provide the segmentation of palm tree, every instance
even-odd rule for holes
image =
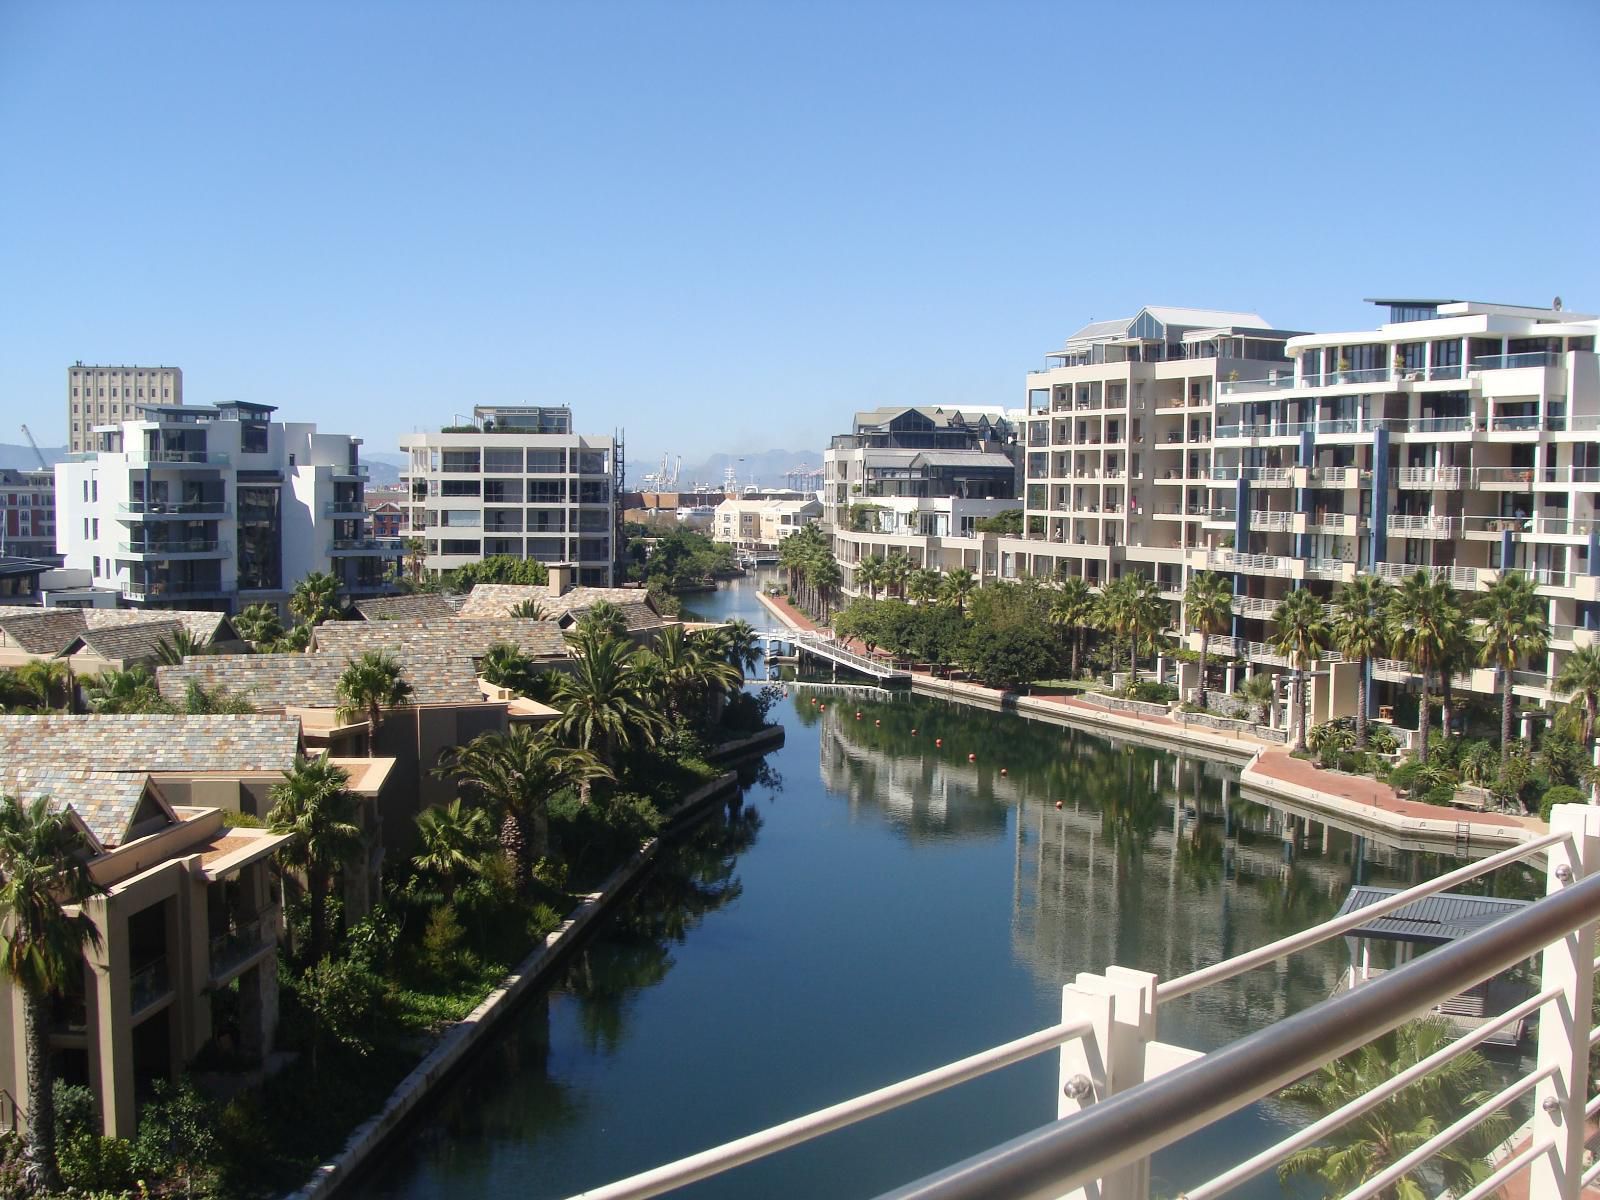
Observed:
[[[905,555],[899,552],[893,552],[884,559],[884,581],[891,595],[900,598],[904,598],[904,589],[912,568]]]
[[[498,687],[508,688],[519,696],[528,696],[533,689],[538,672],[535,662],[516,645],[504,642],[498,642],[489,646],[484,653],[478,674],[483,680]]]
[[[938,571],[927,568],[918,568],[910,573],[906,585],[906,593],[908,598],[920,604],[929,602],[937,596],[940,586],[940,576]]]
[[[1259,725],[1269,724],[1268,709],[1277,700],[1277,689],[1274,677],[1266,673],[1258,673],[1243,681],[1237,690],[1237,696],[1251,706],[1254,710],[1255,723]]]
[[[1063,580],[1050,605],[1049,618],[1051,623],[1070,631],[1072,642],[1070,669],[1073,679],[1078,676],[1084,630],[1092,623],[1097,597],[1082,576],[1072,576]]]
[[[140,665],[125,670],[104,672],[87,682],[89,705],[93,712],[106,714],[146,713],[160,711],[163,705],[156,683],[149,670]]]
[[[1105,588],[1100,598],[1101,619],[1114,636],[1127,638],[1129,651],[1129,685],[1138,683],[1137,652],[1139,641],[1153,638],[1160,632],[1169,614],[1166,604],[1161,600],[1157,586],[1151,579],[1129,571]]]
[[[1454,676],[1458,669],[1477,661],[1480,652],[1468,609],[1469,601],[1464,600],[1450,587],[1449,594],[1455,598],[1455,608],[1447,624],[1446,650],[1439,660],[1441,728],[1444,735],[1449,736],[1454,732],[1453,716],[1455,711],[1454,690]]]
[[[0,926],[4,931],[4,952],[0,967],[22,990],[28,1124],[27,1152],[29,1181],[40,1194],[53,1194],[59,1186],[49,1040],[50,998],[84,975],[83,950],[100,944],[99,932],[82,905],[104,890],[91,879],[86,863],[90,848],[68,810],[54,811],[45,796],[26,805],[9,796],[0,796]],[[65,909],[76,906],[78,911],[70,915]]]
[[[601,600],[584,609],[578,617],[575,628],[579,635],[592,634],[617,638],[625,638],[627,634],[627,624],[625,615],[621,608],[609,601]]]
[[[446,752],[437,771],[455,775],[472,791],[497,807],[502,814],[500,842],[507,855],[517,864],[519,887],[528,879],[531,864],[548,849],[548,801],[559,789],[575,785],[585,789],[591,780],[615,778],[589,751],[561,748],[542,730],[536,733],[523,725],[514,725],[507,733],[488,732]]]
[[[1357,749],[1364,751],[1368,746],[1369,704],[1368,674],[1370,661],[1388,646],[1387,610],[1391,589],[1379,576],[1363,574],[1342,587],[1336,596],[1330,631],[1334,646],[1344,658],[1355,660],[1359,664],[1355,743]]]
[[[511,608],[509,614],[512,618],[538,620],[552,620],[552,614],[546,605],[536,598],[528,598],[520,602]]]
[[[288,602],[289,611],[305,625],[313,627],[333,618],[340,607],[339,598],[340,583],[336,576],[328,572],[316,571],[307,575],[297,583]]]
[[[590,752],[608,769],[614,765],[617,753],[639,742],[652,745],[663,723],[644,691],[632,649],[620,638],[585,636],[576,640],[572,671],[558,680],[554,702],[564,711],[551,727],[554,736],[568,746]],[[589,780],[583,780],[581,796],[586,803],[589,795]]]
[[[267,815],[268,826],[275,832],[293,835],[277,852],[285,865],[305,872],[310,903],[311,942],[310,961],[321,960],[326,942],[326,898],[333,873],[362,854],[363,842],[358,800],[348,789],[348,774],[325,757],[299,758],[292,769],[284,772],[284,780],[271,788],[272,808]]]
[[[753,670],[760,661],[762,652],[754,627],[743,619],[734,619],[716,631],[718,648],[726,661],[740,669],[741,673]]]
[[[1478,660],[1483,666],[1494,666],[1500,671],[1502,696],[1500,761],[1503,767],[1510,757],[1514,703],[1514,671],[1518,663],[1531,656],[1543,654],[1549,645],[1545,602],[1528,576],[1515,570],[1502,570],[1488,590],[1479,600],[1478,611],[1483,623],[1480,636]]]
[[[1286,595],[1272,614],[1275,631],[1272,644],[1276,652],[1284,656],[1297,669],[1294,684],[1299,712],[1295,744],[1296,749],[1305,751],[1308,717],[1308,680],[1310,672],[1328,645],[1329,631],[1324,620],[1322,602],[1306,588],[1299,588]]]
[[[1487,1099],[1491,1072],[1480,1054],[1470,1050],[1451,1059],[1375,1107],[1350,1119],[1319,1143],[1290,1155],[1279,1167],[1280,1181],[1302,1173],[1314,1177],[1336,1195],[1354,1190],[1424,1144],[1446,1126]],[[1283,1091],[1284,1098],[1307,1102],[1328,1114],[1370,1093],[1385,1081],[1446,1047],[1454,1036],[1443,1020],[1414,1021],[1330,1064]],[[1438,1173],[1446,1190],[1460,1196],[1489,1175],[1487,1157],[1510,1130],[1505,1114],[1498,1112],[1429,1158],[1429,1171]],[[1380,1194],[1387,1200],[1422,1200],[1440,1190],[1431,1182],[1408,1174]]]
[[[455,891],[462,877],[480,870],[484,853],[493,840],[488,814],[480,809],[465,809],[458,797],[446,806],[430,808],[417,815],[416,824],[421,850],[411,861],[416,870],[440,880],[446,904],[453,903]]]
[[[953,603],[963,615],[965,603],[977,586],[977,580],[971,571],[964,567],[959,567],[945,574],[941,587],[941,598],[947,603]]]
[[[1555,680],[1555,691],[1571,695],[1575,704],[1581,701],[1583,715],[1583,744],[1586,749],[1592,745],[1596,733],[1597,719],[1600,715],[1600,645],[1590,644],[1574,651],[1565,658]]]
[[[413,586],[420,585],[423,578],[426,554],[426,542],[421,537],[413,536],[405,539],[402,546],[408,573]]]
[[[827,548],[826,536],[818,526],[809,524],[779,543],[779,564],[786,572],[788,592],[798,598],[805,564],[814,554],[819,553]]]
[[[862,558],[855,568],[855,580],[858,590],[863,588],[867,590],[870,598],[876,599],[879,591],[885,584],[887,580],[886,560],[883,556],[874,554]]]
[[[244,639],[254,645],[270,644],[283,636],[284,631],[278,612],[272,605],[262,602],[249,605],[232,618],[233,627]]]
[[[404,704],[412,697],[413,689],[403,676],[399,662],[382,651],[365,651],[346,666],[339,679],[337,687],[338,699],[353,708],[366,710],[369,726],[368,745],[374,745],[381,722],[383,708]]]
[[[1430,708],[1430,684],[1434,668],[1450,654],[1460,613],[1453,588],[1443,579],[1435,579],[1423,568],[1407,578],[1393,592],[1387,610],[1388,636],[1395,653],[1418,668],[1420,676],[1418,762],[1427,763]]]
[[[1212,572],[1198,572],[1191,576],[1185,591],[1183,607],[1184,618],[1189,628],[1198,632],[1201,637],[1197,702],[1201,710],[1207,706],[1207,670],[1210,640],[1213,635],[1222,633],[1229,625],[1231,617],[1232,583],[1226,576]]]
[[[36,699],[40,708],[55,708],[55,697],[68,691],[70,687],[70,677],[68,664],[60,659],[32,659],[14,668],[14,675],[18,683]],[[70,697],[67,702],[61,707],[70,707]]]
[[[166,665],[179,665],[188,657],[206,654],[208,651],[187,628],[179,628],[156,645],[156,658],[159,663]]]
[[[806,568],[806,580],[815,597],[818,614],[823,621],[827,621],[831,613],[831,600],[842,579],[842,574],[838,563],[831,551],[826,551],[821,555],[808,561]]]

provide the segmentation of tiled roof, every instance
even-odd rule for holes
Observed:
[[[213,773],[274,772],[290,769],[301,746],[299,721],[292,717],[262,714],[164,715],[0,715],[0,762],[39,770],[58,763],[73,769],[81,765],[103,773],[209,772]]]
[[[635,632],[660,628],[669,623],[657,614],[649,604],[638,599],[636,592],[633,599],[622,603],[611,601],[621,612],[628,632]],[[567,609],[561,616],[562,623],[569,627],[574,626],[577,620],[595,604],[592,603]]]
[[[464,618],[507,617],[515,607],[528,600],[535,600],[551,612],[558,611],[558,603],[551,595],[549,586],[543,585],[477,584],[466,598],[460,610],[460,616]]]
[[[464,655],[479,657],[495,642],[511,643],[534,658],[565,658],[566,653],[561,631],[556,622],[517,618],[475,619],[451,618],[443,620],[414,618],[369,622],[327,622],[317,628],[315,638],[317,652],[354,657],[369,650],[382,650],[408,657]]]
[[[155,660],[162,642],[171,642],[184,625],[176,621],[131,623],[83,630],[68,648],[69,652],[85,648],[97,657],[112,661],[133,662]]]
[[[26,652],[34,654],[60,654],[86,627],[83,610],[72,608],[55,608],[6,611],[0,608],[0,630],[6,634],[7,639]]]
[[[216,611],[171,609],[83,609],[87,628],[91,630],[128,625],[176,621],[201,645],[240,640],[227,615]]]
[[[102,772],[87,768],[46,765],[24,768],[8,761],[0,765],[0,793],[28,802],[40,796],[48,796],[57,811],[70,807],[79,817],[102,848],[121,844],[150,784],[147,774]]]
[[[409,618],[449,619],[455,616],[464,598],[437,593],[420,593],[408,595],[378,597],[357,601],[354,606],[364,619],[370,622]]]
[[[159,666],[156,681],[164,698],[180,702],[191,679],[209,689],[220,685],[262,710],[280,710],[288,706],[338,708],[337,683],[350,658],[342,653],[304,654],[210,655],[190,658],[178,666]],[[464,653],[430,656],[401,647],[394,651],[419,704],[469,703],[482,701],[472,660]]]

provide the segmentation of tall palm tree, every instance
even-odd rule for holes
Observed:
[[[488,814],[482,809],[464,808],[459,797],[445,806],[430,808],[417,815],[416,824],[421,850],[411,861],[415,869],[440,880],[446,904],[453,903],[456,889],[463,877],[480,870],[484,854],[493,840]]]
[[[63,697],[63,708],[70,707],[70,700],[66,695],[70,688],[70,677],[68,664],[62,659],[32,659],[14,668],[14,675],[18,683],[36,699],[40,708],[56,708],[56,697]]]
[[[374,650],[365,652],[346,666],[339,679],[337,687],[338,698],[349,707],[366,710],[369,725],[368,744],[375,744],[382,717],[382,709],[403,704],[412,698],[413,689],[405,679],[399,662],[382,651]]]
[[[1415,572],[1394,589],[1387,610],[1389,640],[1396,654],[1416,667],[1420,675],[1418,762],[1427,763],[1430,718],[1431,684],[1433,671],[1451,652],[1460,611],[1453,588],[1444,579],[1435,579],[1426,569]]]
[[[548,850],[548,800],[565,786],[586,787],[591,780],[615,778],[589,751],[561,747],[543,730],[535,732],[521,724],[504,733],[490,731],[444,753],[437,772],[456,775],[470,791],[497,807],[501,814],[500,840],[503,850],[517,864],[519,887],[528,879],[531,864]]]
[[[881,555],[873,554],[862,558],[855,567],[855,580],[858,590],[865,587],[871,599],[876,599],[879,591],[887,581],[886,559]]]
[[[0,929],[4,929],[0,969],[22,989],[28,1125],[27,1152],[29,1180],[41,1194],[53,1194],[59,1186],[49,1040],[49,1001],[84,974],[84,949],[99,945],[99,931],[80,906],[104,890],[91,879],[86,863],[89,846],[67,810],[54,811],[45,796],[26,805],[9,796],[0,796]],[[77,905],[74,915],[65,909]]]
[[[253,645],[270,644],[283,636],[284,629],[277,611],[272,605],[263,602],[248,605],[232,618],[233,626],[240,636]]]
[[[147,713],[161,711],[163,703],[154,678],[148,670],[140,665],[125,670],[104,672],[87,681],[89,705],[92,712],[108,714]]]
[[[806,580],[814,595],[818,614],[825,623],[830,617],[832,600],[842,580],[842,573],[838,563],[831,551],[826,552],[808,561],[806,569]]]
[[[1597,720],[1600,716],[1600,645],[1591,644],[1573,651],[1565,658],[1555,680],[1555,691],[1571,695],[1574,703],[1581,703],[1583,715],[1582,737],[1585,749],[1592,745],[1596,732]]]
[[[1186,588],[1183,605],[1184,619],[1189,628],[1199,633],[1201,637],[1197,702],[1200,708],[1205,709],[1207,700],[1207,669],[1211,636],[1224,632],[1229,625],[1231,617],[1232,585],[1228,577],[1212,572],[1197,572],[1191,576]]]
[[[965,603],[977,586],[976,576],[966,567],[959,567],[945,573],[941,587],[941,598],[947,603],[953,604],[964,614]]]
[[[742,672],[752,671],[761,659],[761,646],[753,625],[741,619],[734,619],[717,630],[717,645],[723,658]]]
[[[555,737],[568,746],[589,752],[610,770],[619,752],[638,743],[653,744],[663,724],[645,690],[633,652],[624,640],[608,637],[589,636],[577,638],[572,672],[559,678],[554,701],[564,712],[550,727]],[[582,799],[588,801],[589,779],[582,781]]]
[[[621,639],[626,637],[628,631],[625,614],[620,607],[609,601],[601,600],[583,610],[576,621],[575,630],[580,635],[590,634]]]
[[[799,596],[805,564],[812,556],[826,548],[826,536],[820,527],[809,524],[779,543],[779,565],[786,572],[788,592],[794,596]]]
[[[1070,670],[1073,679],[1078,676],[1084,631],[1092,624],[1096,602],[1095,594],[1081,575],[1064,578],[1050,605],[1049,622],[1069,631],[1072,642]]]
[[[1294,748],[1306,750],[1308,681],[1310,673],[1329,643],[1329,631],[1324,619],[1322,603],[1309,589],[1298,588],[1284,597],[1275,610],[1272,618],[1275,629],[1272,644],[1276,652],[1284,656],[1297,670],[1294,684],[1299,714]]]
[[[307,575],[296,584],[288,602],[289,611],[306,626],[315,626],[334,617],[341,606],[339,600],[340,583],[337,577],[328,572],[316,571]]]
[[[1334,1195],[1352,1191],[1424,1144],[1456,1118],[1487,1100],[1491,1077],[1487,1063],[1476,1051],[1469,1051],[1447,1061],[1389,1099],[1348,1121],[1323,1141],[1293,1154],[1279,1166],[1280,1181],[1302,1174],[1313,1176]],[[1454,1036],[1443,1020],[1425,1020],[1410,1023],[1334,1062],[1284,1091],[1284,1098],[1308,1102],[1326,1114],[1369,1094],[1382,1083],[1444,1048]],[[1429,1159],[1429,1172],[1437,1172],[1447,1190],[1460,1196],[1490,1174],[1487,1157],[1511,1129],[1504,1114],[1498,1112]],[[1439,1189],[1419,1177],[1407,1175],[1380,1194],[1386,1200],[1423,1200]]]
[[[1451,587],[1450,594],[1455,597],[1455,608],[1447,625],[1446,650],[1439,660],[1441,729],[1445,737],[1454,733],[1455,693],[1455,673],[1477,661],[1479,656],[1479,648],[1469,610],[1470,601],[1462,597]]]
[[[940,586],[940,576],[938,571],[928,568],[919,568],[912,571],[907,579],[905,591],[908,598],[920,604],[928,603],[937,596]]]
[[[1138,683],[1137,651],[1140,641],[1153,639],[1163,627],[1169,614],[1166,603],[1161,600],[1158,588],[1152,579],[1128,571],[1105,588],[1101,598],[1103,618],[1114,635],[1127,639],[1129,652],[1129,685]]]
[[[426,555],[426,542],[422,537],[413,536],[405,539],[402,545],[408,575],[413,586],[418,585],[422,582]]]
[[[884,581],[891,595],[897,598],[904,598],[904,589],[912,568],[909,561],[904,554],[897,551],[888,555],[884,560]]]
[[[1252,707],[1256,725],[1263,725],[1269,723],[1268,710],[1277,698],[1276,684],[1273,676],[1264,672],[1252,675],[1237,688],[1237,697]]]
[[[1330,627],[1333,644],[1344,658],[1357,661],[1359,666],[1355,743],[1359,750],[1367,749],[1370,716],[1368,678],[1370,661],[1388,647],[1387,608],[1390,595],[1390,587],[1377,575],[1362,574],[1343,586],[1335,597],[1333,618]]]
[[[534,687],[538,671],[533,659],[512,643],[498,642],[489,646],[484,653],[479,670],[479,676],[485,681],[498,687],[507,688],[521,696],[528,696]]]
[[[310,961],[321,960],[326,948],[326,900],[332,876],[364,851],[358,799],[348,789],[348,774],[325,757],[301,758],[268,793],[274,804],[266,819],[272,831],[293,835],[277,852],[284,865],[305,872],[310,903],[311,940]]]
[[[1514,703],[1514,671],[1519,663],[1532,656],[1543,654],[1547,650],[1549,629],[1546,617],[1546,604],[1528,575],[1512,570],[1502,570],[1488,590],[1479,599],[1477,610],[1483,623],[1480,633],[1478,660],[1482,665],[1496,667],[1501,675],[1501,735],[1500,760],[1503,767],[1510,758]]]

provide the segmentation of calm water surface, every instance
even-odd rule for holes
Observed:
[[[1235,769],[1002,715],[884,693],[794,687],[778,709],[788,741],[746,789],[744,807],[710,821],[670,853],[629,903],[571,960],[559,985],[518,1012],[507,1032],[466,1068],[351,1192],[368,1198],[565,1197],[1055,1022],[1063,983],[1116,962],[1173,977],[1332,915],[1353,881],[1395,885],[1443,869],[1442,861],[1282,816],[1239,797]],[[681,1192],[687,1198],[868,1197],[1054,1118],[1056,1062],[1049,1055]],[[1339,942],[1163,1009],[1163,1038],[1205,1050],[1327,996],[1346,960]],[[1271,1140],[1286,1114],[1259,1106],[1158,1159],[1152,1192],[1172,1195]],[[691,604],[707,617],[738,616],[771,628],[746,579]],[[1279,1195],[1270,1175],[1240,1195]]]

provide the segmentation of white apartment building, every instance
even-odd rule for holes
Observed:
[[[435,571],[452,569],[494,554],[576,565],[581,585],[612,586],[617,534],[618,449],[613,438],[574,434],[570,407],[476,406],[471,426],[401,436],[400,447],[411,459],[401,476],[410,496],[409,529],[426,542],[426,568]]]
[[[821,518],[822,503],[814,497],[779,498],[764,496],[728,497],[715,507],[711,531],[712,540],[746,551],[774,551],[782,539]]]
[[[0,557],[19,557],[49,559],[55,557],[55,484],[53,470],[45,468],[36,470],[0,469]]]
[[[1078,574],[1099,585],[1131,568],[1156,579],[1175,609],[1192,571],[1217,570],[1233,577],[1235,625],[1219,648],[1252,664],[1285,665],[1268,647],[1272,612],[1286,591],[1304,585],[1326,598],[1361,571],[1397,582],[1424,566],[1467,592],[1483,590],[1503,565],[1529,571],[1547,600],[1554,637],[1546,661],[1515,677],[1516,692],[1530,699],[1550,699],[1549,680],[1567,651],[1592,639],[1600,620],[1596,498],[1600,490],[1600,378],[1594,346],[1600,322],[1559,309],[1429,299],[1383,299],[1390,320],[1371,331],[1302,334],[1272,329],[1257,315],[1148,307],[1132,319],[1088,325],[1028,378],[1026,534],[1000,543],[1003,576]],[[1491,692],[1495,673],[1478,669],[1456,680],[1462,689]],[[1405,664],[1384,661],[1375,670],[1380,681],[1410,683]],[[1317,686],[1315,719],[1331,716],[1328,688]]]
[[[900,552],[916,567],[948,571],[962,566],[981,578],[998,573],[995,535],[980,535],[973,527],[975,520],[1020,508],[1017,432],[1023,413],[996,407],[891,406],[855,413],[850,434],[836,435],[824,456],[823,518],[830,528],[846,594],[858,594],[854,566],[866,557]]]
[[[182,371],[177,367],[104,366],[85,365],[80,361],[68,368],[67,407],[68,448],[70,453],[84,453],[98,448],[93,427],[137,419],[139,407],[146,404],[179,405],[183,404]]]
[[[94,588],[115,591],[126,605],[233,610],[255,602],[281,603],[301,578],[314,571],[332,571],[353,597],[385,590],[388,562],[398,556],[397,547],[369,537],[363,493],[368,469],[359,460],[360,438],[320,432],[311,424],[274,422],[272,406],[237,402],[214,406],[146,406],[142,418],[95,428],[99,448],[56,466],[57,545],[67,567],[90,571]]]

